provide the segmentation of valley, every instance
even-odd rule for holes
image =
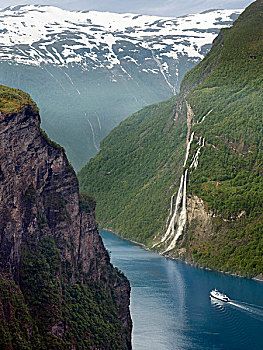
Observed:
[[[93,11],[67,11],[51,6],[11,6],[0,11],[1,30],[0,35],[0,79],[2,84],[28,92],[36,102],[41,111],[42,127],[52,139],[64,147],[71,163],[76,170],[80,170],[92,156],[98,153],[102,139],[125,118],[149,104],[167,99],[178,92],[184,74],[203,58],[211,46],[212,42],[222,27],[231,25],[242,10],[217,10],[175,18],[130,14],[123,14]]]

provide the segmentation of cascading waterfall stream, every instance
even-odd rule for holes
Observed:
[[[190,138],[190,139],[187,146],[185,158],[183,166],[184,168],[186,164],[189,156],[189,153],[192,141],[193,141],[194,133],[193,131]]]
[[[178,239],[182,234],[185,226],[187,217],[186,206],[186,195],[187,185],[188,169],[186,169],[184,174],[183,177],[183,181],[184,183],[183,188],[182,205],[180,213],[177,217],[178,217],[177,222],[177,228],[176,233],[173,238],[170,244],[166,250],[162,253],[165,253],[173,249],[175,246]],[[174,232],[174,228],[173,226],[173,230]]]
[[[171,196],[170,211],[166,224],[167,229],[164,235],[160,241],[152,246],[153,247],[157,246],[164,243],[169,246],[162,252],[163,254],[168,252],[175,248],[177,242],[181,235],[183,234],[187,219],[186,196],[187,198],[187,185],[188,177],[193,169],[196,169],[198,165],[199,156],[202,148],[205,146],[205,139],[201,136],[198,140],[198,147],[196,151],[191,160],[191,165],[190,163],[189,169],[186,169],[181,177],[180,185],[177,193],[175,205],[174,204],[175,193]],[[189,156],[191,145],[193,141],[194,137],[194,132],[192,132],[187,146],[183,167],[185,167],[187,163]],[[201,120],[202,123],[206,117],[213,111],[211,109]],[[174,211],[172,210],[174,205]]]
[[[205,143],[205,139],[201,137],[200,136],[198,143],[199,147],[193,158],[193,160],[190,166],[190,168],[192,168],[196,169],[198,165],[198,161],[201,149],[202,148],[204,147]]]
[[[158,245],[170,239],[175,232],[175,225],[177,221],[178,217],[179,208],[182,200],[183,190],[184,179],[184,175],[182,175],[180,185],[177,194],[175,209],[172,217],[170,221],[169,225],[165,234],[162,238],[161,241],[153,245],[153,247]]]
[[[175,211],[173,216],[173,220],[172,219],[171,221],[165,235],[162,239],[160,243],[162,243],[166,240],[170,233],[171,229],[172,228],[169,229],[173,221],[173,224],[174,224],[177,212],[179,207],[182,195],[181,193],[182,191],[182,187],[184,179],[184,178],[182,174],[180,186],[178,191],[177,194],[176,204]],[[189,153],[192,141],[193,141],[194,133],[193,131],[187,146],[183,167],[185,167],[186,164],[189,156]],[[170,212],[166,222],[166,226],[168,226],[169,220],[173,213],[173,209],[174,199],[176,193],[175,193],[171,196],[170,207]],[[173,226],[172,224],[173,232],[171,233],[174,233],[174,225]],[[153,246],[160,244],[158,243]]]
[[[196,124],[200,124],[203,123],[206,118],[213,110],[212,108],[207,114],[203,116],[199,122],[196,122]]]

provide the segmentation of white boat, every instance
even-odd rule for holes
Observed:
[[[224,294],[220,292],[216,289],[212,290],[210,293],[210,297],[213,298],[226,302],[230,302],[230,298]]]

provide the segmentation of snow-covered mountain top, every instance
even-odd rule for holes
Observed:
[[[201,50],[204,45],[211,43],[220,28],[230,25],[242,10],[218,10],[176,18],[161,17],[153,16],[92,11],[82,12],[68,11],[51,6],[29,5],[23,6],[11,6],[0,11],[0,59],[5,60],[13,59],[19,63],[32,64],[51,63],[59,65],[66,65],[74,63],[80,64],[85,59],[99,60],[98,53],[103,51],[103,55],[108,57],[107,61],[110,68],[119,62],[117,55],[113,47],[116,43],[125,41],[152,50],[164,50],[166,55],[176,58],[178,53],[199,59],[203,57]],[[49,45],[54,45],[51,51]]]

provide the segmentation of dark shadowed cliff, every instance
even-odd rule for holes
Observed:
[[[0,98],[0,258],[0,349],[131,349],[131,320],[129,310],[130,288],[128,280],[110,264],[109,254],[105,249],[98,231],[94,216],[95,202],[85,195],[80,196],[76,176],[61,147],[50,141],[40,128],[40,120],[37,108],[27,95],[19,91],[1,87]]]

